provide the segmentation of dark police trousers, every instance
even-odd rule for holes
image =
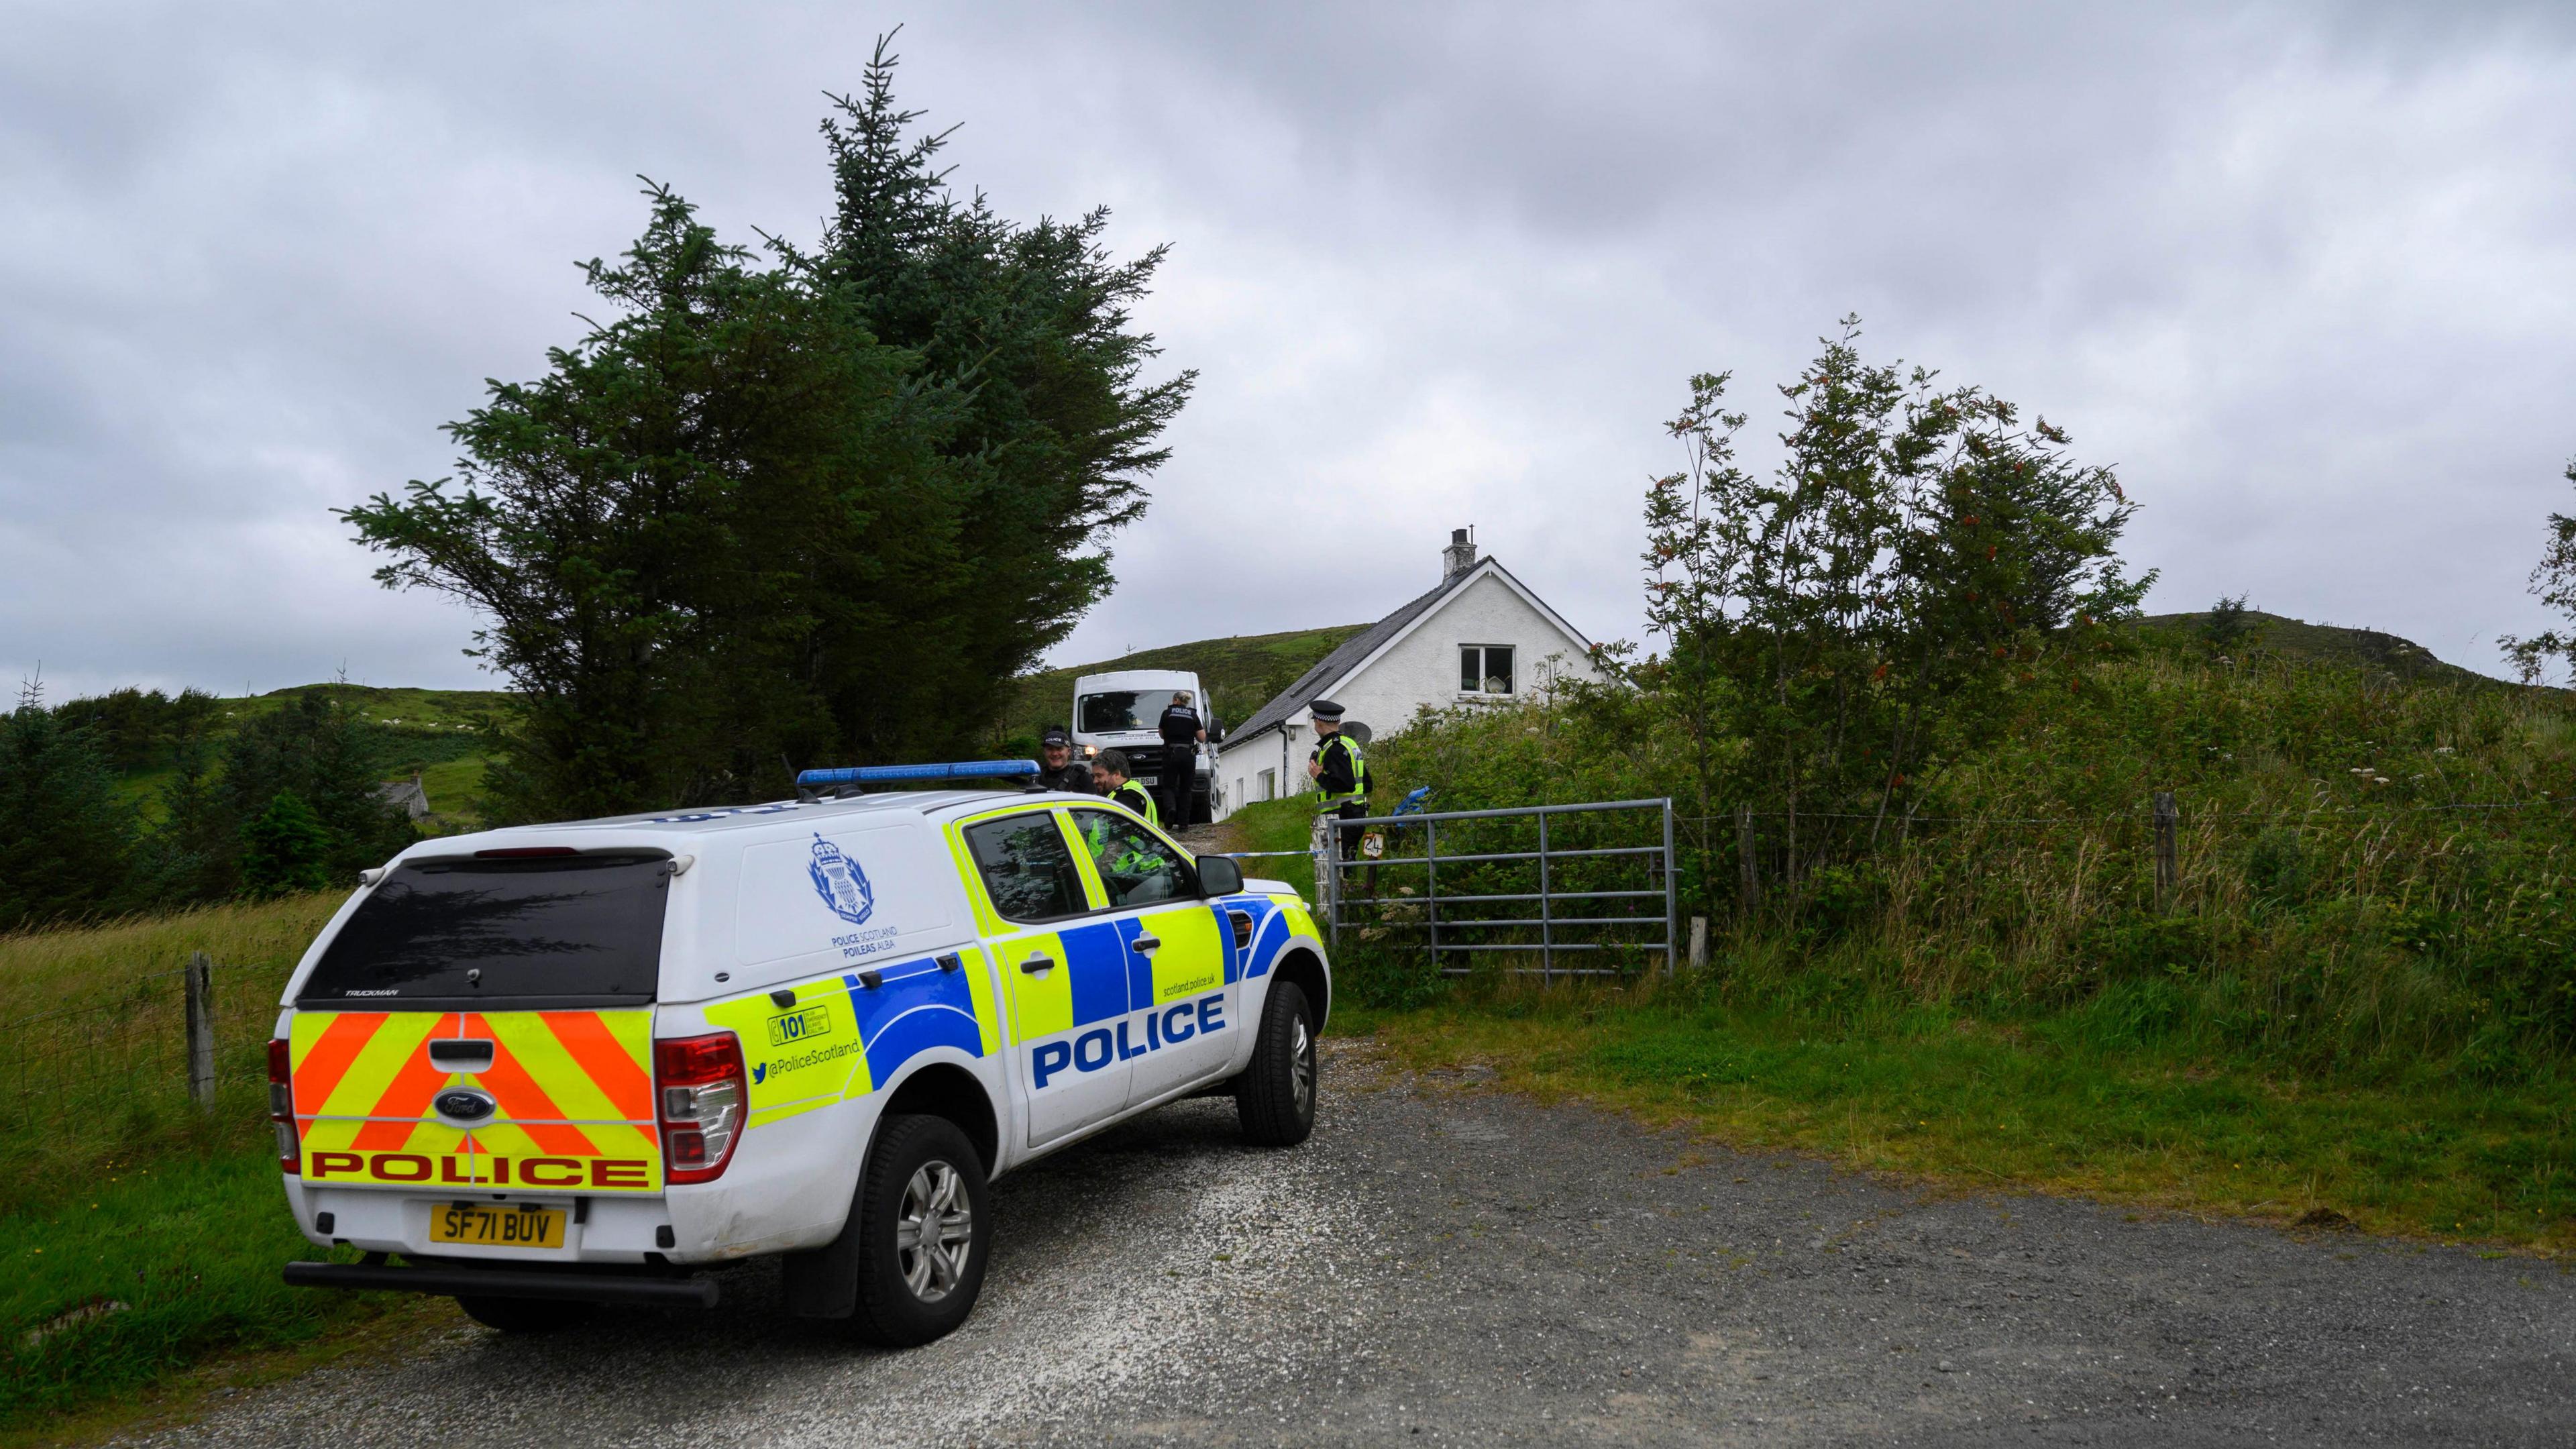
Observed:
[[[1358,825],[1346,825],[1338,827],[1340,857],[1346,861],[1356,859],[1362,842],[1363,830]],[[1343,802],[1334,813],[1343,821],[1354,821],[1365,817],[1366,809],[1364,801],[1352,800]]]
[[[1158,789],[1163,801],[1165,827],[1175,830],[1192,823],[1190,804],[1196,777],[1196,735],[1204,726],[1195,712],[1176,706],[1166,709],[1157,723],[1163,746]]]

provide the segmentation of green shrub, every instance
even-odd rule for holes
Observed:
[[[2077,949],[2087,963],[2105,980],[2122,981],[2192,973],[2209,964],[2211,950],[2210,930],[2205,922],[2196,916],[2177,915],[2160,917],[2148,916],[2103,923],[2088,931]]]
[[[324,889],[330,882],[330,836],[317,815],[293,792],[278,792],[260,815],[242,825],[241,867],[245,892],[256,900]]]
[[[1798,887],[1783,887],[1790,822],[1756,817],[1762,908],[1740,913],[1733,802],[1693,805],[1664,679],[1640,669],[1630,688],[1533,696],[1514,706],[1428,716],[1372,747],[1389,794],[1427,784],[1448,809],[1664,796],[1675,798],[1681,916],[1711,919],[1713,970],[1694,990],[1742,1007],[1843,1015],[1921,1005],[2001,1016],[2074,1012],[2119,1037],[2183,1036],[2266,1055],[2291,1068],[2372,1077],[2505,1050],[2530,1070],[2576,1049],[2576,895],[2564,842],[2576,793],[2576,697],[2445,676],[2408,684],[2362,669],[2285,660],[2256,643],[2222,667],[2191,637],[2168,646],[2144,634],[2078,670],[2075,688],[2023,689],[2001,734],[1913,782],[1913,811],[1802,812],[1795,825]],[[2179,899],[2158,912],[2148,800],[2161,787],[2179,797]],[[2119,991],[2154,980],[2173,991]]]
[[[2298,831],[2288,826],[2270,826],[2260,830],[2247,845],[2243,867],[2246,881],[2258,899],[2271,903],[2293,903],[2305,898],[2310,884],[2310,865]]]

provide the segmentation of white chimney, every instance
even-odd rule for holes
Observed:
[[[1453,529],[1449,544],[1443,551],[1443,572],[1442,579],[1444,583],[1471,569],[1475,564],[1478,556],[1472,527]]]

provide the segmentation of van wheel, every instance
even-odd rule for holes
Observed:
[[[1239,1116],[1246,1141],[1259,1146],[1292,1146],[1306,1139],[1313,1127],[1317,1095],[1316,1042],[1303,989],[1289,981],[1275,979],[1269,990],[1250,1063],[1237,1081],[1236,1094]]]
[[[885,1347],[910,1347],[937,1339],[964,1323],[978,1298],[989,1252],[992,1220],[982,1159],[960,1130],[943,1117],[904,1114],[886,1120],[869,1162],[856,1208],[861,1213],[857,1302],[851,1325],[862,1338]]]
[[[505,1333],[533,1335],[551,1333],[580,1324],[595,1315],[600,1305],[590,1302],[460,1295],[455,1300],[461,1310],[473,1320]]]

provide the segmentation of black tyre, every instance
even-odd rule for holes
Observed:
[[[1316,1047],[1311,1012],[1302,989],[1291,981],[1272,981],[1250,1062],[1236,1082],[1236,1100],[1245,1140],[1259,1146],[1292,1146],[1306,1139],[1313,1128],[1317,1096]]]
[[[595,1315],[601,1305],[586,1302],[483,1296],[458,1296],[455,1300],[462,1311],[473,1320],[505,1333],[533,1335],[551,1333],[580,1324]]]
[[[984,1166],[974,1147],[954,1124],[941,1117],[900,1114],[883,1122],[854,1209],[860,1214],[857,1301],[851,1327],[862,1339],[887,1347],[910,1347],[938,1339],[966,1321],[979,1294],[990,1247],[991,1219]]]

